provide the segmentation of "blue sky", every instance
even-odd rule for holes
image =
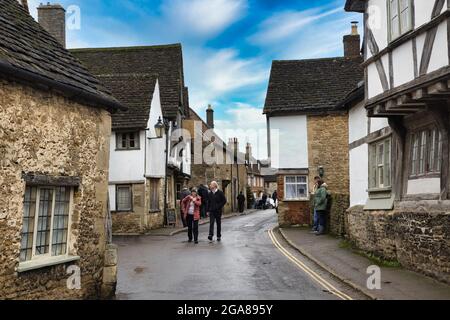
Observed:
[[[204,117],[206,107],[210,102],[214,107],[217,127],[223,131],[229,128],[252,129],[265,129],[266,121],[262,113],[272,60],[316,58],[342,55],[342,36],[350,32],[350,21],[361,20],[361,15],[343,12],[344,0],[132,0],[59,0],[66,9],[72,5],[79,6],[81,15],[81,29],[68,31],[68,48],[148,45],[182,43],[184,59],[186,83],[190,90],[191,107]],[[44,0],[29,0],[32,14],[36,17],[35,7]],[[265,157],[265,142],[261,142],[258,152],[261,159]]]

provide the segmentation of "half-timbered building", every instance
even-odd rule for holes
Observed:
[[[365,92],[363,102],[370,123],[377,118],[383,119],[390,127],[367,140],[368,164],[368,200],[363,210],[349,210],[348,234],[359,246],[388,258],[396,259],[403,265],[445,281],[450,282],[449,235],[450,217],[447,213],[450,207],[449,194],[449,135],[450,121],[448,100],[450,96],[450,1],[442,0],[348,0],[345,7],[347,11],[355,11],[364,14],[365,34],[364,46]]]

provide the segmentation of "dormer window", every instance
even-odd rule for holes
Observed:
[[[395,40],[412,29],[412,13],[411,6],[412,8],[411,0],[388,0],[389,24],[389,38],[391,42]]]

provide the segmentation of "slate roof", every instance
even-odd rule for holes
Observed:
[[[345,4],[345,10],[348,11],[352,11],[359,12],[363,13],[365,10],[366,0],[347,0]]]
[[[268,90],[265,103],[264,113],[269,115],[291,113],[323,113],[335,111],[337,105],[363,78],[362,58],[350,58],[338,57],[330,58],[305,60],[273,61]]]
[[[187,90],[184,83],[182,48],[181,44],[139,47],[103,48],[81,49],[70,50],[92,73],[104,81],[107,88],[111,90],[118,99],[131,109],[127,112],[118,114],[113,116],[113,129],[124,128],[145,128],[149,114],[149,110],[152,99],[155,79],[158,78],[163,115],[168,118],[175,118],[179,111],[184,112],[188,103]]]
[[[68,97],[89,105],[105,108],[112,111],[123,107],[98,80],[81,65],[79,61],[66,50],[35,21],[17,0],[0,0],[0,77],[47,89],[52,89]]]

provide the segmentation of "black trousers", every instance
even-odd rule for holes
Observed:
[[[188,228],[188,237],[191,242],[194,238],[194,241],[198,241],[199,229],[199,221],[194,220],[194,216],[188,214],[186,220]]]
[[[213,237],[214,235],[214,226],[216,222],[217,224],[217,237],[220,238],[221,238],[221,223],[222,213],[214,212],[210,212],[210,227],[209,236]]]

